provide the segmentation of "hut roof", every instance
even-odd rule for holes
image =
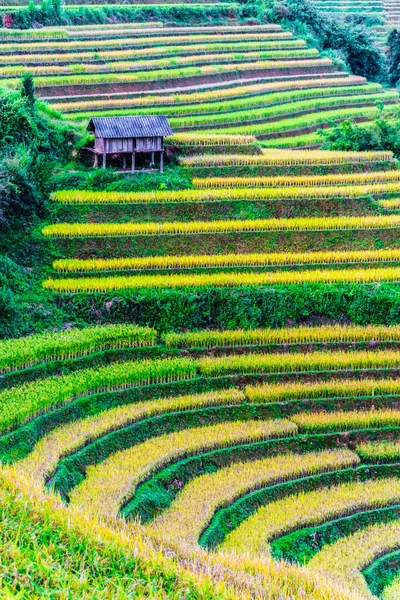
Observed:
[[[165,116],[117,116],[115,117],[95,117],[91,119],[87,127],[88,131],[96,132],[97,136],[103,138],[131,138],[148,137],[169,136],[173,133]]]

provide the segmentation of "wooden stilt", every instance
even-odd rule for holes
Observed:
[[[164,153],[162,150],[160,153],[160,172],[163,173],[164,169]]]
[[[103,153],[103,162],[102,164],[103,168],[106,168],[106,153]]]
[[[132,155],[132,173],[136,172],[135,171],[135,152],[133,152]]]
[[[96,152],[94,155],[94,168],[98,168],[98,155]]]
[[[123,157],[123,170],[126,171],[126,154],[124,154]]]

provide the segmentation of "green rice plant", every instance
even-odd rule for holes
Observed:
[[[194,104],[173,105],[171,116],[169,117],[171,126],[180,128],[196,126],[199,122],[202,127],[212,124],[238,121],[268,118],[275,115],[290,114],[303,110],[315,110],[316,106],[329,106],[351,102],[352,103],[371,101],[376,99],[387,100],[398,98],[397,92],[386,93],[383,97],[381,89],[375,84],[368,84],[364,86],[351,86],[304,89],[258,95],[253,95],[243,98],[239,98]],[[169,112],[164,106],[152,107],[134,109],[139,115],[156,114],[164,114]],[[104,115],[124,115],[133,109],[125,107],[121,109],[114,109],[106,110],[103,106],[97,114]],[[74,113],[74,119],[88,119],[93,113],[93,108],[92,111]],[[306,102],[295,102],[296,99],[306,99]],[[280,58],[282,53],[278,56],[275,51],[274,58]],[[245,107],[252,112],[244,113]],[[296,50],[297,56],[303,51]],[[250,54],[245,54],[244,57],[250,58]],[[135,67],[139,68],[139,63],[135,63]]]
[[[400,250],[394,249],[386,250],[352,251],[313,252],[295,253],[267,254],[188,255],[176,256],[162,256],[112,259],[60,259],[53,262],[53,268],[59,272],[80,272],[99,271],[104,272],[126,270],[186,269],[201,268],[232,267],[247,267],[293,265],[336,264],[376,263],[385,262],[400,262]]]
[[[97,192],[82,190],[64,190],[55,192],[51,195],[53,201],[63,204],[101,204],[105,203],[116,204],[132,203],[132,204],[196,202],[216,202],[240,200],[274,200],[289,199],[358,198],[370,195],[389,194],[395,193],[400,191],[399,181],[384,183],[370,183],[355,185],[294,187],[284,187],[258,188],[254,187],[242,188],[194,189],[171,191],[137,192]],[[49,231],[64,228],[64,224],[45,227],[43,231],[44,235]],[[76,224],[74,229],[83,229],[86,224]],[[104,227],[108,224],[91,224],[97,228]],[[340,217],[345,221],[347,217]],[[159,227],[165,225],[160,223]]]
[[[239,330],[209,330],[179,333],[169,333],[163,336],[166,346],[172,348],[204,348],[246,346],[276,344],[300,344],[358,342],[377,342],[400,341],[400,326],[369,325],[365,326],[335,324],[317,327],[302,326],[298,327],[271,329]]]
[[[380,101],[392,103],[398,101],[398,92],[392,92],[371,94],[365,90],[360,90],[360,94],[356,94],[352,88],[348,94],[339,88],[337,96],[333,95],[326,97],[317,97],[307,98],[307,93],[302,93],[307,99],[297,102],[289,95],[277,94],[275,99],[266,97],[260,108],[254,101],[249,100],[247,109],[232,107],[225,102],[216,107],[209,106],[207,111],[216,111],[211,114],[205,114],[201,111],[195,110],[193,115],[185,106],[181,112],[178,107],[173,111],[178,116],[170,116],[169,121],[172,128],[192,128],[205,129],[209,126],[222,125],[230,126],[238,122],[254,122],[257,127],[257,122],[280,118],[294,118],[296,114],[311,113],[321,110],[328,110],[332,107],[354,105],[373,103]]]
[[[188,358],[116,363],[104,367],[88,369],[61,376],[55,376],[14,387],[0,392],[0,431],[4,431],[20,424],[40,413],[71,401],[80,396],[92,393],[129,388],[134,386],[168,382],[193,378],[196,374],[196,363],[189,359]]]
[[[393,154],[390,152],[350,152],[311,150],[296,151],[288,150],[264,150],[262,155],[197,155],[180,158],[179,163],[186,167],[199,167],[252,166],[279,166],[312,165],[330,165],[363,163],[393,161]]]
[[[18,463],[19,471],[23,472],[42,484],[50,477],[62,457],[75,452],[89,442],[110,432],[147,418],[171,412],[177,412],[204,407],[241,404],[245,398],[243,392],[233,388],[222,391],[145,401],[116,407],[88,417],[62,426],[51,432],[39,441],[29,455]]]
[[[342,120],[355,118],[370,119],[374,118],[379,113],[379,109],[373,105],[372,107],[365,106],[361,107],[352,107],[318,112],[280,120],[275,122],[263,123],[252,123],[242,126],[236,126],[212,130],[218,134],[228,134],[226,133],[249,135],[270,135],[276,132],[277,133],[321,125],[323,123],[331,123]],[[365,102],[368,102],[368,96],[365,96]]]
[[[221,42],[192,45],[156,46],[152,48],[152,56],[172,56],[182,54],[205,54],[217,52],[223,52],[267,51],[279,54],[280,51],[299,50],[306,48],[305,40],[284,40],[280,42],[238,42],[234,44]],[[133,49],[106,50],[95,52],[91,51],[50,53],[44,51],[36,54],[23,54],[15,57],[19,64],[51,63],[53,61],[59,63],[74,63],[80,61],[94,61],[137,58],[142,57],[148,57],[149,52],[148,48],[139,48]],[[0,59],[0,63],[9,63],[10,57],[4,54]],[[89,101],[78,102],[78,108],[89,107]],[[133,100],[141,102],[143,97]]]
[[[332,186],[333,184],[337,186],[353,184],[360,184],[390,182],[390,183],[400,181],[400,170],[394,170],[390,171],[383,171],[352,173],[332,173],[324,175],[290,176],[262,177],[225,177],[193,178],[193,184],[195,188],[210,188],[271,187]]]
[[[327,58],[279,61],[260,60],[251,62],[198,66],[156,70],[121,73],[99,73],[55,76],[39,76],[35,78],[36,87],[51,86],[69,86],[90,85],[106,83],[116,83],[121,82],[126,83],[138,81],[164,80],[187,77],[202,76],[233,72],[237,73],[256,70],[268,70],[291,69],[317,68],[331,65],[331,60]],[[20,86],[20,81],[17,77],[3,80],[3,86],[14,88]]]
[[[347,449],[301,454],[278,455],[272,458],[265,458],[243,463],[236,463],[212,473],[205,474],[190,481],[168,509],[162,515],[155,519],[149,527],[150,532],[154,531],[166,540],[172,540],[197,547],[199,537],[211,520],[216,511],[232,503],[238,498],[255,490],[261,488],[292,479],[304,477],[313,474],[354,466],[358,463],[359,459],[355,454]]]
[[[394,550],[398,549],[400,536],[400,521],[395,521],[389,523],[372,525],[334,543],[326,546],[311,559],[307,566],[308,570],[314,574],[324,575],[329,580],[334,580],[340,588],[352,589],[354,593],[367,600],[376,600],[368,589],[366,581],[361,571],[377,558]]]
[[[388,395],[391,396],[398,396],[400,392],[400,382],[396,379],[388,379],[378,380],[365,378],[354,380],[349,379],[343,380],[333,380],[321,382],[294,382],[282,384],[269,384],[249,386],[245,388],[246,396],[250,402],[259,403],[288,401],[300,399],[331,398],[376,397],[378,403],[380,397]],[[319,423],[319,415],[317,418]]]
[[[0,341],[0,373],[26,368],[39,363],[59,360],[72,359],[90,354],[100,350],[127,348],[137,346],[147,346],[154,345],[157,335],[154,329],[132,325],[111,325],[100,327],[89,327],[82,329],[75,329],[34,335],[22,338]]]
[[[133,289],[188,288],[258,286],[311,284],[322,283],[353,283],[400,282],[400,267],[384,267],[377,269],[373,268],[363,269],[294,271],[258,273],[225,272],[210,274],[182,274],[150,275],[80,278],[48,279],[42,283],[44,289],[62,293],[95,292],[105,292],[113,290]]]
[[[336,431],[352,429],[359,429],[400,426],[400,411],[392,410],[377,410],[373,409],[365,412],[355,411],[330,413],[320,412],[311,414],[307,413],[294,415],[292,420],[298,425],[301,431]]]
[[[319,147],[321,144],[321,139],[317,130],[311,133],[267,139],[260,142],[262,148],[281,149],[290,149],[294,150],[298,148],[300,149],[312,147]],[[328,127],[324,131],[326,132],[333,130]]]
[[[334,371],[347,371],[371,369],[383,369],[398,368],[400,352],[396,351],[364,351],[350,352],[335,351],[331,352],[318,352],[303,354],[251,354],[215,357],[206,356],[197,360],[198,370],[207,377],[218,377],[229,374],[276,373],[284,373]],[[315,415],[307,415],[312,417]]]
[[[339,517],[373,508],[383,507],[400,500],[400,480],[396,478],[388,478],[375,481],[355,482],[334,486],[306,493],[301,493],[283,498],[260,508],[250,517],[229,533],[220,547],[225,552],[231,551],[256,556],[268,554],[267,542],[272,540],[290,531],[318,524]],[[308,564],[316,560],[319,554]]]
[[[288,421],[281,420],[277,421],[238,421],[180,431],[152,438],[137,446],[115,453],[99,464],[88,468],[86,479],[72,490],[70,496],[71,504],[85,507],[96,514],[116,517],[125,498],[133,496],[136,486],[150,475],[170,463],[183,457],[230,445],[248,443],[282,435],[287,437],[296,433],[296,427]]]
[[[116,61],[101,63],[82,62],[64,65],[55,64],[47,65],[12,65],[0,67],[0,76],[7,77],[20,76],[27,72],[36,75],[66,75],[79,73],[83,74],[109,72],[128,72],[190,65],[189,66],[227,62],[231,63],[250,60],[270,60],[281,59],[310,58],[318,55],[318,51],[303,49],[301,50],[284,50],[280,52],[275,51],[271,52],[265,51],[210,54],[198,56],[194,55],[184,56],[176,55],[164,58],[141,60],[135,57],[128,61]]]
[[[144,47],[176,45],[178,40],[180,44],[211,43],[213,32],[210,28],[203,28],[203,33],[197,33],[187,34],[187,29],[180,32],[178,28],[174,29],[173,35],[162,35],[147,37],[134,35],[134,32],[127,28],[123,30],[115,30],[116,39],[112,39],[108,37],[104,39],[96,39],[96,48],[135,47]],[[232,28],[232,33],[226,32],[226,28],[224,28],[224,42],[259,41],[280,41],[292,38],[292,34],[288,32],[283,32],[279,31],[271,33],[267,32],[250,33],[241,27],[242,33],[233,33],[239,28]],[[55,42],[50,41],[46,43],[46,51],[75,50],[93,48],[94,39],[86,40],[76,40],[62,40]],[[34,42],[19,42],[14,43],[10,42],[0,43],[0,53],[11,53],[15,51],[28,53],[29,52],[37,53],[38,45]],[[202,27],[195,27],[196,31],[201,32]],[[127,36],[131,35],[131,37],[121,37],[123,31]],[[220,35],[221,29],[220,27],[218,34],[214,30],[214,34]],[[106,33],[110,37],[110,28]],[[215,37],[216,41],[220,41],[220,38]],[[104,33],[98,34],[104,38]]]
[[[256,84],[246,84],[244,80],[242,86],[213,89],[204,91],[169,94],[163,94],[161,89],[147,95],[133,98],[94,99],[90,101],[60,101],[56,98],[51,103],[58,111],[69,112],[109,108],[135,108],[147,106],[153,107],[173,105],[201,105],[206,102],[218,102],[235,98],[245,98],[266,93],[281,92],[290,90],[295,91],[301,88],[323,90],[327,87],[360,86],[364,83],[364,79],[356,76],[346,76],[346,77],[297,80],[291,81],[272,81]],[[297,43],[298,39],[279,42],[244,42],[248,45],[253,43],[256,48],[263,47],[267,44],[279,48],[281,44]],[[198,48],[206,48],[205,53],[218,46],[214,43],[209,46],[189,46],[193,49]],[[62,54],[58,55],[51,53],[55,60],[61,60]],[[162,51],[167,52],[169,46],[161,46]],[[148,53],[148,48],[134,51]],[[34,61],[33,55],[27,54],[26,61],[31,57]],[[118,50],[117,52],[132,52],[132,50]],[[75,51],[70,57],[79,56]],[[240,47],[241,43],[237,42],[234,47]],[[151,52],[157,51],[157,46]],[[227,47],[226,42],[222,46]],[[41,55],[37,55],[40,61]],[[9,57],[3,57],[8,61]]]

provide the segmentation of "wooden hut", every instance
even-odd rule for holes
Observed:
[[[102,166],[106,168],[107,155],[120,155],[122,159],[122,167],[125,172],[131,156],[131,173],[136,171],[136,153],[148,153],[150,157],[150,167],[154,169],[156,156],[159,155],[159,170],[163,172],[164,158],[164,136],[169,136],[173,133],[165,116],[117,116],[115,117],[95,117],[90,119],[87,129],[95,135],[94,158],[94,167],[99,167],[99,157],[102,157]]]

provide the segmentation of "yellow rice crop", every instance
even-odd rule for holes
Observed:
[[[116,204],[164,203],[215,202],[241,200],[266,200],[328,198],[350,198],[361,197],[373,194],[388,194],[400,192],[400,181],[394,181],[385,183],[370,183],[355,185],[324,186],[320,187],[309,186],[260,188],[254,187],[240,188],[214,188],[171,191],[141,192],[97,192],[74,190],[65,190],[52,193],[52,200],[65,204],[101,204],[105,203]]]
[[[204,134],[200,133],[178,133],[166,138],[164,140],[167,145],[202,146],[225,146],[248,145],[256,143],[256,137],[249,135],[237,135],[205,133]]]
[[[196,363],[200,372],[209,377],[216,377],[236,373],[271,373],[319,371],[332,370],[385,369],[398,368],[400,361],[400,351],[368,351],[346,352],[337,351],[327,352],[275,354],[250,354],[228,355],[219,357],[207,356],[198,359]]]
[[[224,177],[198,178],[193,178],[193,185],[197,188],[214,188],[265,187],[295,187],[322,186],[358,184],[376,183],[385,182],[391,183],[400,181],[400,170],[392,171],[363,172],[359,173],[315,175],[299,176],[250,177]]]
[[[399,209],[400,207],[400,198],[392,198],[394,199],[383,200],[379,200],[379,205],[387,209]]]
[[[182,543],[197,546],[200,535],[210,521],[216,511],[234,501],[241,496],[257,489],[292,479],[326,471],[339,469],[356,465],[359,459],[353,452],[346,449],[302,454],[290,454],[256,460],[251,462],[237,463],[210,474],[205,474],[188,483],[167,511],[153,521],[149,529],[160,534],[167,540],[173,539]]]
[[[164,336],[164,342],[168,347],[181,348],[203,348],[226,347],[260,345],[269,344],[303,344],[333,342],[343,342],[400,341],[400,325],[389,326],[379,325],[370,325],[364,326],[335,324],[317,327],[304,326],[287,328],[271,329],[239,330],[208,330],[180,333],[169,333]]]
[[[362,412],[358,411],[339,412],[333,413],[320,412],[311,414],[307,413],[295,414],[292,419],[299,427],[303,431],[321,431],[372,428],[400,426],[400,411],[388,409],[384,410],[377,410],[373,409],[371,410]]]
[[[398,549],[400,536],[400,521],[395,521],[390,523],[373,525],[359,531],[348,537],[340,539],[332,545],[327,545],[311,559],[306,568],[313,574],[317,574],[325,578],[329,581],[335,581],[338,586],[345,585],[353,594],[358,594],[367,600],[376,600],[376,596],[372,595],[367,586],[366,581],[361,572],[366,567],[375,559],[382,555]]]
[[[288,401],[298,399],[357,397],[376,397],[377,403],[379,403],[379,397],[387,395],[396,396],[400,394],[400,379],[387,379],[377,380],[364,378],[360,380],[332,380],[324,382],[299,382],[269,385],[246,386],[246,395],[250,402],[260,403]],[[316,422],[320,423],[322,416],[316,415]],[[344,418],[346,423],[346,413],[340,413],[340,417]],[[352,415],[350,415],[349,422],[352,423]],[[388,413],[388,417],[393,416],[392,413]],[[383,413],[380,413],[376,416],[380,417]],[[360,418],[363,419],[364,412]],[[323,418],[325,418],[325,413],[323,413]],[[376,415],[375,411],[372,415]]]
[[[135,447],[115,453],[99,464],[88,468],[87,477],[83,482],[72,490],[70,497],[72,504],[83,506],[97,514],[116,516],[124,499],[133,495],[137,485],[155,472],[174,460],[216,448],[237,444],[247,443],[281,435],[290,435],[296,433],[296,427],[288,421],[254,421],[225,423],[181,431],[152,438]]]
[[[187,167],[250,166],[267,165],[265,166],[308,165],[329,165],[342,164],[365,163],[381,161],[390,161],[394,158],[392,152],[346,152],[314,150],[264,150],[262,155],[205,155],[184,157],[180,159],[180,163]]]
[[[345,515],[369,509],[382,507],[391,503],[400,501],[400,480],[396,478],[389,478],[379,480],[344,484],[306,493],[301,493],[283,498],[260,508],[251,516],[230,533],[221,545],[221,550],[253,555],[262,555],[267,553],[267,543],[289,531],[318,524]]]
[[[19,469],[29,475],[35,480],[42,482],[50,476],[56,467],[58,462],[62,457],[75,451],[89,442],[111,431],[152,416],[169,412],[175,412],[210,406],[239,404],[244,401],[244,394],[237,389],[233,388],[227,390],[202,394],[159,399],[119,406],[81,420],[76,421],[58,428],[40,440],[29,455],[23,460],[19,462]]]
[[[400,267],[377,268],[363,269],[292,271],[265,273],[249,273],[227,272],[212,274],[190,274],[148,275],[109,277],[50,279],[43,282],[43,288],[61,293],[98,292],[105,292],[113,290],[135,289],[191,288],[214,287],[227,287],[311,284],[324,283],[328,284],[341,283],[356,283],[363,284],[379,282],[400,282]]]
[[[224,267],[247,267],[291,265],[336,264],[363,263],[396,262],[400,261],[400,249],[388,249],[386,250],[349,251],[314,252],[267,254],[238,254],[159,256],[109,259],[61,259],[54,261],[53,268],[60,272],[73,272],[135,270],[181,269]]]
[[[380,215],[378,216],[361,216],[351,217],[347,216],[329,217],[303,217],[287,219],[283,218],[276,219],[221,220],[211,221],[128,223],[62,223],[50,225],[43,228],[42,232],[45,237],[100,237],[138,235],[193,234],[223,232],[289,231],[363,230],[374,229],[391,229],[400,227],[400,215]]]

